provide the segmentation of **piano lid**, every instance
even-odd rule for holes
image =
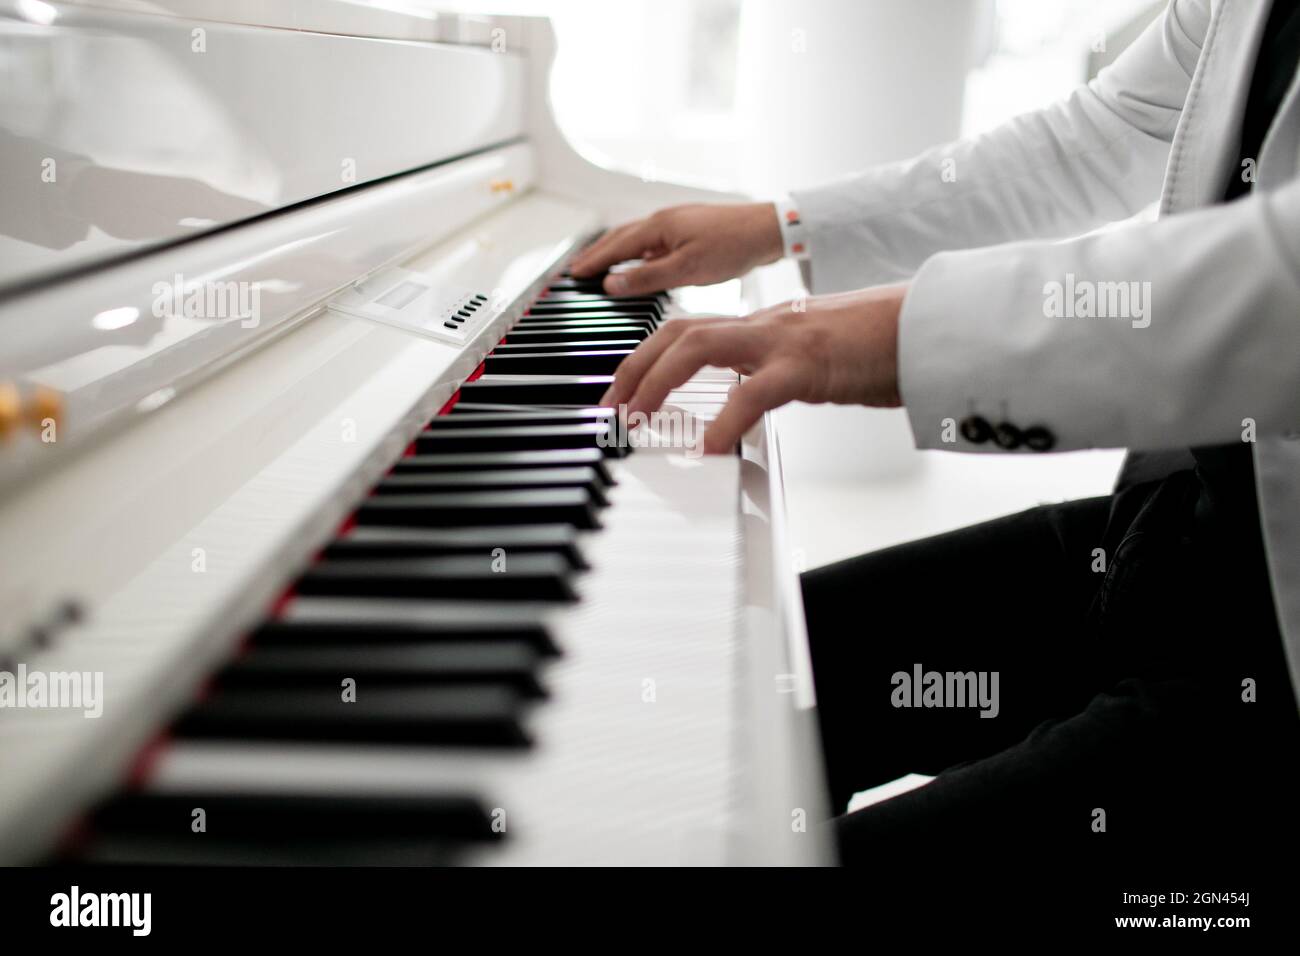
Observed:
[[[350,3],[258,4],[271,19],[259,26],[213,20],[230,12],[204,0],[169,0],[160,4],[110,3],[148,13],[39,0],[0,0],[0,62],[5,63],[5,81],[0,87],[0,294],[203,233],[278,209],[512,141],[524,132],[524,63],[506,39],[496,45],[484,23],[404,15]]]

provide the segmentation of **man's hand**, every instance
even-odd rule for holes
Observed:
[[[758,312],[747,319],[685,319],[667,322],[622,362],[601,405],[626,405],[627,414],[656,412],[673,389],[682,385],[704,366],[732,367],[750,377],[733,389],[723,410],[704,434],[705,453],[729,452],[763,413],[792,401],[896,407],[901,404],[897,371],[898,320],[908,285],[900,284],[807,299],[801,311],[790,302]]]
[[[647,218],[612,229],[581,254],[571,265],[572,274],[580,277],[598,274],[611,266],[632,259],[645,259],[645,265],[606,277],[604,290],[610,295],[631,295],[658,291],[682,285],[705,285],[733,279],[760,265],[777,261],[784,251],[776,210],[772,203],[745,204],[693,204],[664,209]]]

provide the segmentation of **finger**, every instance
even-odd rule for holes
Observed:
[[[586,277],[606,271],[612,265],[638,257],[648,247],[660,247],[661,243],[656,226],[651,225],[650,220],[640,220],[620,227],[605,235],[581,254],[570,266],[570,270],[576,277]]]
[[[667,348],[645,373],[628,404],[629,414],[636,412],[649,413],[659,409],[671,391],[687,381],[706,365],[725,366],[736,364],[761,364],[771,331],[739,322],[693,327],[677,337],[677,341]]]
[[[614,375],[614,381],[600,401],[601,406],[616,406],[631,397],[645,372],[664,351],[675,342],[678,336],[696,324],[716,324],[736,320],[727,318],[710,318],[672,321],[668,322],[653,333],[619,364]]]
[[[635,268],[610,274],[604,281],[605,292],[615,296],[625,296],[656,292],[684,284],[691,262],[691,257],[680,249],[668,254],[656,257]]]
[[[793,373],[785,364],[777,362],[759,371],[757,375],[744,381],[733,389],[722,410],[706,430],[703,439],[703,449],[706,454],[719,454],[731,452],[747,431],[759,421],[764,413],[787,403],[796,397],[796,381]]]
[[[643,219],[618,226],[608,231],[576,256],[570,265],[570,271],[576,275],[591,275],[604,270],[607,266],[597,266],[604,254],[630,232],[644,223]]]

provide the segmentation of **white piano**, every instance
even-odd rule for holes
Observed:
[[[662,321],[688,321],[691,291],[624,302],[564,274],[569,256],[606,225],[670,203],[728,197],[606,170],[583,160],[556,128],[547,95],[555,38],[545,18],[416,15],[339,0],[269,3],[0,0],[0,561],[0,864],[817,864],[831,862],[798,581],[785,542],[780,456],[771,420],[757,427],[731,457],[624,438],[598,401],[614,363]],[[712,368],[669,398],[685,421],[708,423],[736,374]],[[761,280],[746,280],[736,312],[762,305]]]

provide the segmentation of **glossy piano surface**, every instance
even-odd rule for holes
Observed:
[[[512,19],[522,43],[527,141],[403,175],[0,299],[0,325],[21,330],[25,315],[64,317],[60,335],[25,334],[8,375],[54,387],[65,401],[68,442],[47,444],[26,433],[0,447],[12,468],[0,508],[0,661],[49,673],[102,674],[101,716],[63,709],[0,709],[0,861],[275,863],[824,863],[820,780],[797,585],[784,539],[778,442],[767,420],[730,456],[698,458],[671,427],[632,440],[597,402],[618,359],[665,321],[689,321],[692,292],[620,302],[560,273],[572,250],[620,214],[706,194],[592,168],[558,138],[544,93],[553,40],[545,20]],[[189,341],[94,318],[146,302],[152,279],[178,271],[266,284],[272,328],[243,340],[236,321]],[[674,421],[706,425],[737,375],[707,369],[670,397]],[[357,306],[357,295],[381,301],[398,286],[367,287],[394,267],[429,292],[415,325]],[[175,834],[198,800],[224,822],[220,837],[197,848]],[[142,335],[115,354],[95,334]],[[420,325],[449,302],[448,333]]]
[[[0,98],[0,291],[247,220],[285,207],[510,141],[524,133],[523,59],[516,51],[495,52],[486,46],[254,27],[221,21],[222,5],[186,4],[192,19],[42,0],[5,0],[0,5],[0,58],[5,64]],[[427,38],[436,22],[408,16]]]

